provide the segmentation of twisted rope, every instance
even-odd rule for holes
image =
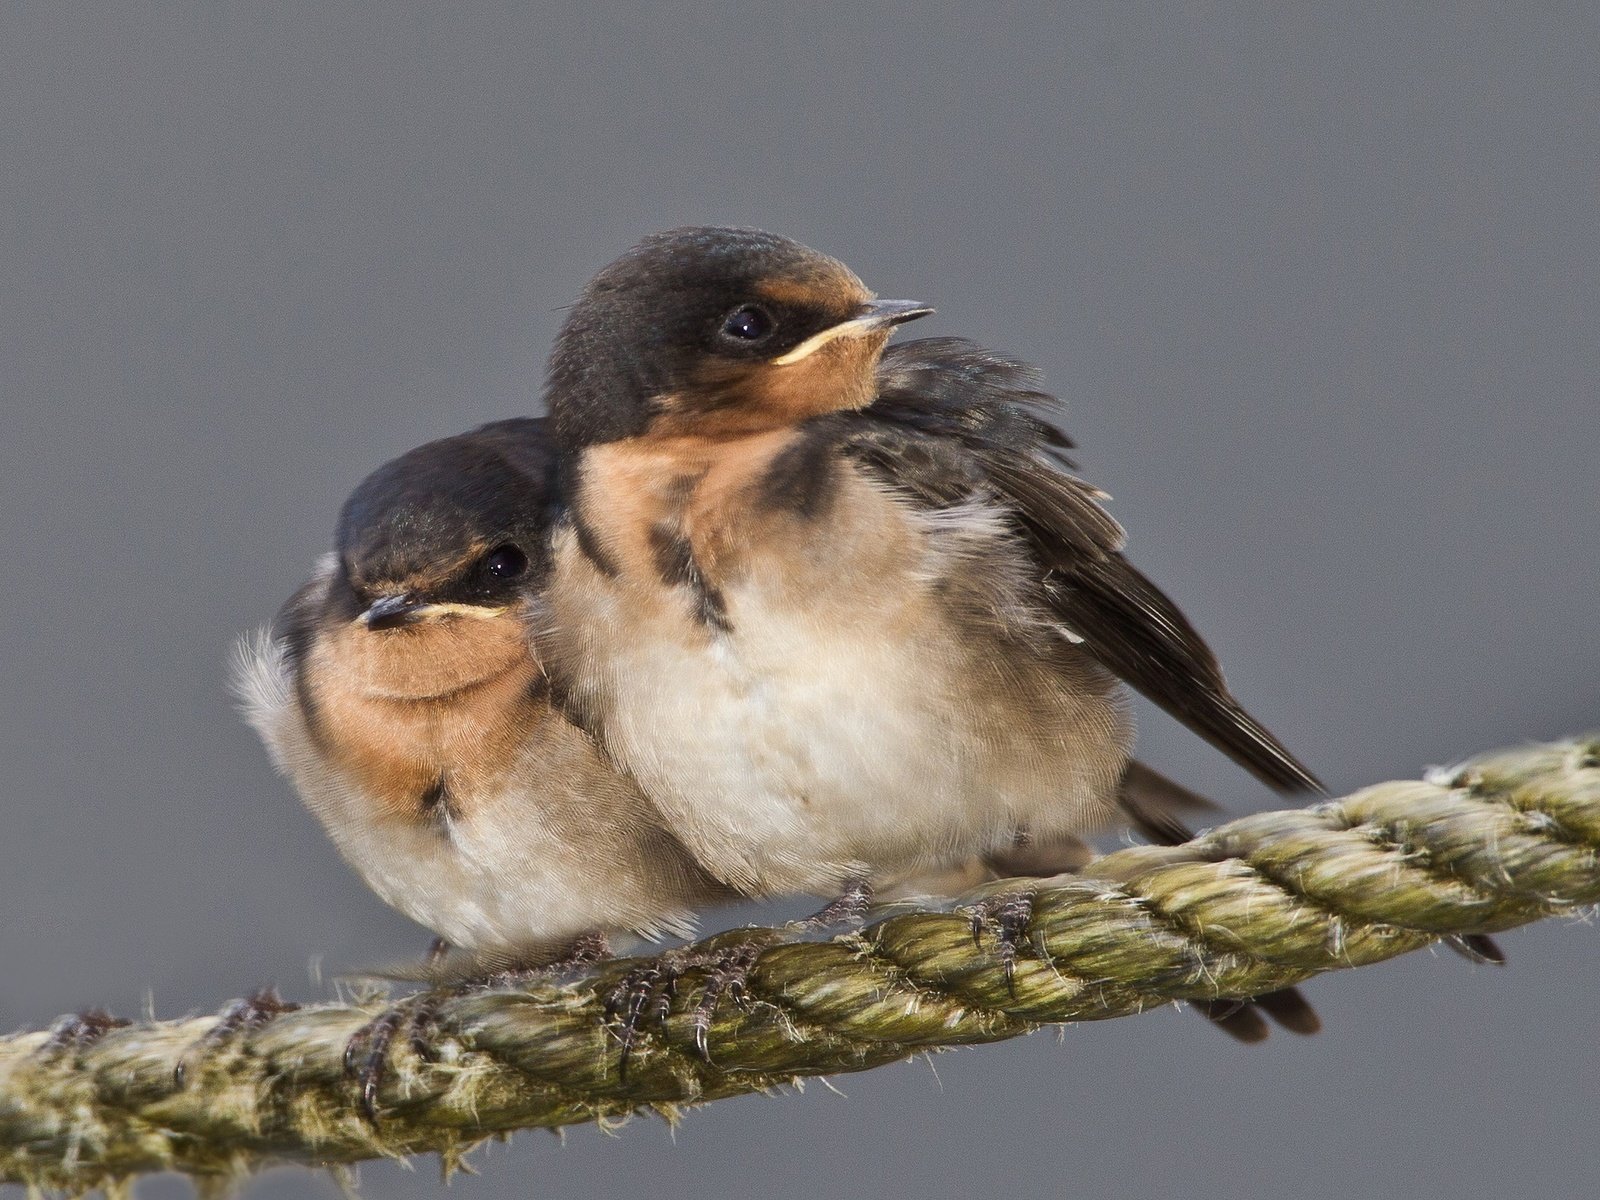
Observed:
[[[443,1001],[418,1036],[394,1039],[376,1124],[364,1118],[344,1058],[347,1041],[384,1011],[384,1002],[317,1004],[209,1037],[215,1017],[141,1023],[99,1032],[84,1025],[18,1034],[0,1042],[0,1179],[77,1192],[165,1169],[225,1182],[275,1160],[333,1164],[433,1151],[449,1170],[483,1138],[521,1128],[616,1120],[645,1109],[673,1117],[681,1106],[775,1087],[809,1076],[862,1070],[935,1048],[998,1041],[1049,1023],[1114,1018],[1178,1000],[1246,997],[1299,982],[1320,972],[1385,960],[1453,934],[1491,933],[1600,900],[1600,736],[1491,755],[1420,782],[1388,782],[1310,809],[1272,812],[1231,822],[1182,846],[1128,848],[1092,863],[1092,875],[1039,886],[1010,982],[994,944],[975,942],[969,917],[958,909],[907,911],[827,942],[772,931],[751,972],[744,1004],[721,1003],[698,1050],[693,1009],[706,977],[691,970],[620,1070],[619,1040],[605,1013],[606,997],[636,962],[607,963],[580,977],[457,995]]]

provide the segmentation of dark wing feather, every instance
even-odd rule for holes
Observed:
[[[878,400],[848,419],[845,447],[901,489],[931,505],[948,505],[986,489],[1008,505],[1037,558],[1042,593],[1056,616],[1110,670],[1269,785],[1282,791],[1321,790],[1317,779],[1230,694],[1214,654],[1174,603],[1122,556],[1123,531],[1099,504],[1105,494],[1067,473],[1069,440],[1048,421],[1058,402],[1040,390],[1032,370],[960,339],[939,338],[907,342],[889,348],[880,367]]]
[[[1216,658],[1194,628],[1170,600],[1119,553],[1064,569],[1052,580],[1058,614],[1104,664],[1161,707],[1268,784],[1281,791],[1320,790],[1319,781],[1230,694]]]

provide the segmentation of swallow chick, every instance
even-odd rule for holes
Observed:
[[[699,868],[636,785],[601,756],[591,739],[557,712],[530,634],[549,580],[553,455],[541,421],[518,419],[430,443],[378,468],[351,494],[340,515],[335,551],[281,611],[271,632],[248,649],[238,683],[248,719],[346,860],[381,898],[480,965],[530,967],[592,948],[605,931],[628,931],[648,937],[689,934],[696,911],[728,895],[727,889]]]
[[[348,863],[384,901],[439,935],[421,975],[439,986],[398,1002],[351,1037],[345,1067],[358,1082],[361,1111],[375,1124],[392,1043],[408,1033],[414,1054],[431,1056],[423,1031],[446,989],[607,956],[613,931],[650,938],[691,933],[697,910],[731,897],[726,887],[698,866],[633,781],[603,758],[590,738],[558,712],[531,637],[549,580],[554,455],[542,421],[517,419],[427,444],[377,469],[350,496],[339,518],[335,551],[281,611],[272,630],[246,650],[237,683],[247,717]],[[186,1059],[215,1047],[254,1013],[224,1020]]]
[[[1276,789],[1315,790],[1316,778],[1230,694],[1212,652],[1175,605],[1123,557],[1123,531],[1101,505],[1105,495],[1071,474],[1055,399],[1040,390],[1030,369],[959,339],[930,339],[885,349],[895,327],[933,311],[923,302],[877,299],[845,265],[786,238],[752,230],[690,227],[649,237],[599,273],[569,312],[550,358],[547,397],[568,508],[554,534],[550,616],[540,647],[570,712],[647,791],[674,832],[709,871],[746,895],[867,893],[1013,851],[1022,839],[1049,846],[1141,816],[1124,806],[1133,735],[1126,687],[1136,688]]]
[[[1313,788],[1315,778],[1227,692],[1213,656],[1177,608],[1121,556],[1122,532],[1093,489],[1064,470],[1065,439],[1047,420],[1056,407],[1023,367],[951,338],[884,350],[894,327],[932,311],[925,303],[877,300],[845,265],[784,238],[749,230],[684,229],[651,237],[599,273],[570,312],[552,353],[547,402],[563,456],[569,513],[555,534],[548,658],[574,713],[637,778],[702,864],[746,893],[835,892],[857,878],[877,884],[1011,846],[1019,828],[1046,842],[1112,823],[1133,738],[1123,684],[1136,686],[1277,788]]]

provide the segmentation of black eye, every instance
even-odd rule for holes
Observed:
[[[491,575],[502,580],[514,579],[521,576],[528,568],[528,558],[519,548],[511,544],[505,544],[490,551],[483,561],[485,570]]]
[[[726,317],[722,329],[725,336],[745,341],[755,341],[766,337],[773,329],[773,320],[765,311],[758,307],[747,305],[735,310]]]

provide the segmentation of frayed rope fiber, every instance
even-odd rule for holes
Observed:
[[[706,976],[691,969],[641,1033],[625,1068],[607,998],[639,960],[605,963],[581,975],[453,995],[440,1002],[416,1033],[394,1038],[376,1104],[380,1120],[368,1120],[345,1060],[346,1045],[388,1002],[318,1004],[251,1022],[217,1037],[215,1016],[105,1027],[92,1020],[0,1039],[0,1180],[71,1192],[118,1186],[141,1173],[176,1169],[216,1187],[275,1161],[342,1165],[382,1156],[439,1152],[448,1172],[476,1142],[517,1129],[620,1119],[643,1109],[674,1118],[681,1106],[772,1088],[812,1076],[864,1070],[929,1050],[1006,1039],[1047,1024],[1119,1017],[1178,1000],[1245,998],[1297,983],[1321,972],[1382,961],[1449,936],[1500,931],[1600,901],[1600,736],[1492,754],[1418,782],[1389,782],[1307,809],[1269,812],[1228,823],[1182,846],[1125,848],[1091,864],[1088,876],[1039,883],[1010,979],[992,938],[974,939],[970,917],[958,907],[905,911],[826,942],[775,930],[755,961],[740,1003],[724,998],[698,1048],[693,1013]]]

